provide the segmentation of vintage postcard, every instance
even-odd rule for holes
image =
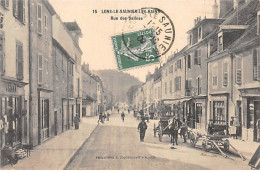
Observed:
[[[0,0],[0,170],[244,170],[260,170],[260,0],[254,0],[42,0]]]

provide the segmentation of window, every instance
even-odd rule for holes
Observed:
[[[37,30],[38,34],[42,34],[42,7],[39,3],[37,6]]]
[[[202,86],[202,80],[199,76],[197,79],[197,94],[200,95],[202,91],[201,84]]]
[[[46,37],[47,40],[47,38],[48,24],[48,19],[46,15],[44,17],[44,33]]]
[[[188,55],[187,60],[187,67],[190,68],[191,68],[191,57],[192,56]]]
[[[3,75],[5,72],[5,53],[4,51],[5,47],[4,49],[5,39],[4,34],[0,32],[0,75]]]
[[[78,65],[78,58],[76,54],[75,55],[75,68],[77,71],[78,67],[77,68]]]
[[[202,27],[199,27],[198,30],[198,40],[201,40],[202,38]]]
[[[223,86],[227,86],[228,84],[228,64],[229,63],[225,62],[223,64]]]
[[[175,80],[175,91],[180,91],[181,89],[181,77],[176,77]]]
[[[165,94],[167,94],[167,82],[165,82]]]
[[[175,63],[175,71],[177,71],[178,67],[176,66],[178,66],[176,61]]]
[[[16,75],[18,80],[22,80],[23,78],[23,44],[21,42],[17,42],[16,45]]]
[[[256,49],[254,49],[253,52],[253,80],[256,81],[260,81],[260,57]]]
[[[258,11],[257,16],[257,33],[259,36],[260,32],[260,11]]]
[[[219,47],[218,45],[219,50],[218,48],[219,52],[222,51],[223,51],[223,36],[222,35],[218,37],[218,38]]]
[[[194,64],[197,65],[201,65],[201,50],[199,49],[197,50],[195,50],[194,57]]]
[[[181,59],[180,58],[177,62],[177,69],[181,69],[182,65]]]
[[[14,17],[18,19],[20,22],[25,23],[25,0],[13,0],[13,13]]]
[[[38,84],[42,84],[43,82],[43,58],[41,54],[38,54]]]
[[[218,83],[218,67],[217,66],[213,66],[212,71],[212,82],[213,86],[216,86]]]
[[[242,61],[241,63],[242,59],[242,58],[238,56],[237,58],[236,56],[236,82],[237,84],[241,84],[242,82]]]
[[[170,82],[170,94],[172,94],[172,79]]]
[[[201,122],[202,114],[202,103],[196,103],[196,122],[199,123]]]
[[[1,6],[6,9],[10,8],[9,7],[9,0],[1,0]]]
[[[189,45],[192,45],[192,38],[193,38],[191,33],[189,36]]]
[[[172,64],[169,68],[169,73],[173,73],[173,66]]]

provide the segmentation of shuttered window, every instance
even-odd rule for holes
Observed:
[[[190,68],[191,68],[191,57],[192,56],[188,55],[187,60],[187,67]]]
[[[227,86],[228,84],[228,64],[229,63],[225,62],[223,64],[223,86]]]
[[[170,94],[172,94],[172,79],[170,82]]]
[[[18,80],[22,80],[23,78],[23,44],[21,42],[17,42],[16,45],[16,75]]]
[[[212,71],[212,84],[213,86],[217,86],[218,82],[218,66],[213,66]]]
[[[42,34],[42,7],[39,3],[37,6],[37,30],[38,34]]]
[[[237,84],[241,84],[242,82],[242,58],[240,57],[236,57],[236,82]]]
[[[258,81],[260,81],[260,59],[259,52],[257,52],[257,49],[254,49],[253,52],[253,80]]]
[[[165,94],[167,94],[167,82],[165,82]]]
[[[180,91],[181,89],[181,77],[176,77],[175,80],[175,91]]]
[[[201,87],[202,80],[199,76],[197,79],[197,94],[200,95],[201,93],[202,88]]]
[[[5,8],[6,9],[10,8],[9,7],[9,0],[1,0],[1,6]]]
[[[194,55],[194,65],[197,65],[198,61],[198,52],[199,51],[195,50]]]
[[[38,84],[42,84],[43,82],[43,58],[41,54],[38,54]]]
[[[13,13],[14,17],[16,17],[20,22],[25,23],[25,0],[13,0]]]
[[[4,49],[5,39],[4,34],[0,32],[0,75],[3,75],[5,72],[5,53],[4,51],[5,47]]]

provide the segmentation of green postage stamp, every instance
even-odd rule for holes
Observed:
[[[159,53],[157,48],[156,39],[154,35],[154,32],[152,28],[148,28],[150,29],[146,29],[128,33],[124,33],[120,35],[112,36],[112,41],[116,58],[117,65],[119,70],[123,70],[146,65],[160,62],[159,57]]]

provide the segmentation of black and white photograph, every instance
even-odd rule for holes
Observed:
[[[0,0],[0,171],[27,170],[172,170],[260,170],[260,0]]]

